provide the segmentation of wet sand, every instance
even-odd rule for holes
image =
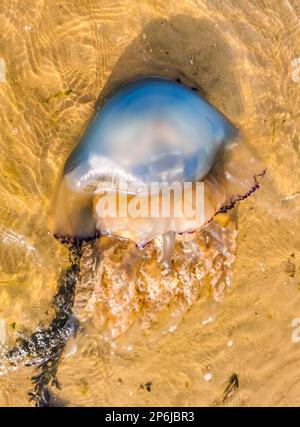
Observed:
[[[49,208],[59,169],[74,146],[99,102],[121,82],[145,74],[158,74],[180,80],[194,87],[242,129],[246,140],[269,170],[260,190],[235,208],[237,235],[232,283],[218,303],[206,291],[191,305],[175,329],[153,340],[134,334],[134,346],[126,333],[121,340],[123,346],[104,345],[96,326],[90,323],[77,340],[77,353],[64,359],[58,373],[63,390],[55,393],[59,401],[71,406],[110,405],[171,405],[298,406],[300,397],[300,343],[293,337],[300,314],[300,224],[299,149],[300,82],[293,81],[293,59],[300,57],[300,9],[297,1],[246,0],[242,2],[212,0],[156,1],[69,0],[62,2],[4,0],[0,6],[0,81],[0,217],[0,298],[1,340],[10,346],[21,332],[31,333],[37,326],[49,324],[53,313],[49,304],[56,291],[59,274],[68,263],[67,249],[54,240],[48,230]],[[32,368],[21,368],[0,377],[0,405],[29,405],[27,393],[31,388]],[[233,372],[239,376],[239,388],[224,402],[224,391]]]

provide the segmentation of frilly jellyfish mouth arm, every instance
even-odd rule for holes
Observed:
[[[161,258],[160,263],[164,266],[169,270],[171,269],[171,265],[172,257],[174,251],[175,245],[175,232],[171,231],[167,231],[169,232],[164,233],[162,239],[162,254]]]

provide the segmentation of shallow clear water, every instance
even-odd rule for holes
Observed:
[[[161,74],[197,87],[217,107],[242,129],[268,171],[260,190],[234,209],[234,227],[237,231],[235,261],[230,267],[233,277],[231,286],[216,300],[206,286],[198,288],[175,322],[171,323],[168,309],[145,329],[134,328],[128,333],[128,319],[119,318],[104,329],[102,320],[111,318],[106,312],[95,310],[86,315],[85,307],[75,305],[81,318],[92,317],[75,341],[70,341],[58,373],[62,391],[54,390],[55,396],[68,405],[298,405],[300,396],[300,343],[292,337],[300,312],[300,201],[299,174],[300,81],[296,82],[292,60],[300,56],[300,9],[298,1],[219,1],[215,0],[153,1],[72,0],[61,2],[3,0],[0,6],[0,196],[0,336],[1,342],[11,345],[20,331],[30,333],[39,325],[47,325],[52,318],[51,300],[56,291],[59,274],[68,263],[68,250],[53,239],[48,230],[49,208],[58,170],[73,147],[94,110],[101,92],[104,96],[120,82],[144,74]],[[0,405],[27,405],[33,368],[19,368],[0,377]],[[240,388],[223,403],[223,392],[233,371],[239,375]],[[110,287],[104,303],[115,302],[110,307],[118,309],[127,297],[124,288],[120,294]],[[113,281],[114,265],[108,260],[109,281]],[[118,341],[112,340],[114,327],[118,329]],[[151,391],[142,385],[151,382]],[[175,302],[175,310],[183,305]],[[132,316],[130,303],[127,308]]]

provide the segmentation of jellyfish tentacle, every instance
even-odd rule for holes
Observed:
[[[174,231],[171,230],[166,232],[162,235],[162,251],[160,263],[169,270],[171,269],[171,263],[174,250],[175,246],[175,242],[176,234]]]

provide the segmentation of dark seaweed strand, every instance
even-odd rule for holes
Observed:
[[[75,333],[78,325],[78,323],[72,315],[76,284],[78,280],[80,271],[80,261],[82,253],[80,241],[71,244],[69,248],[70,267],[64,271],[59,280],[59,288],[57,293],[53,299],[53,305],[55,312],[54,317],[49,327],[45,329],[39,329],[29,337],[22,338],[22,341],[12,350],[7,355],[10,361],[11,365],[16,365],[26,359],[25,365],[29,366],[36,365],[41,372],[31,378],[34,386],[33,392],[29,393],[30,397],[30,401],[35,401],[35,406],[49,406],[50,396],[48,389],[48,384],[60,388],[57,378],[57,371],[60,360],[69,336]]]

